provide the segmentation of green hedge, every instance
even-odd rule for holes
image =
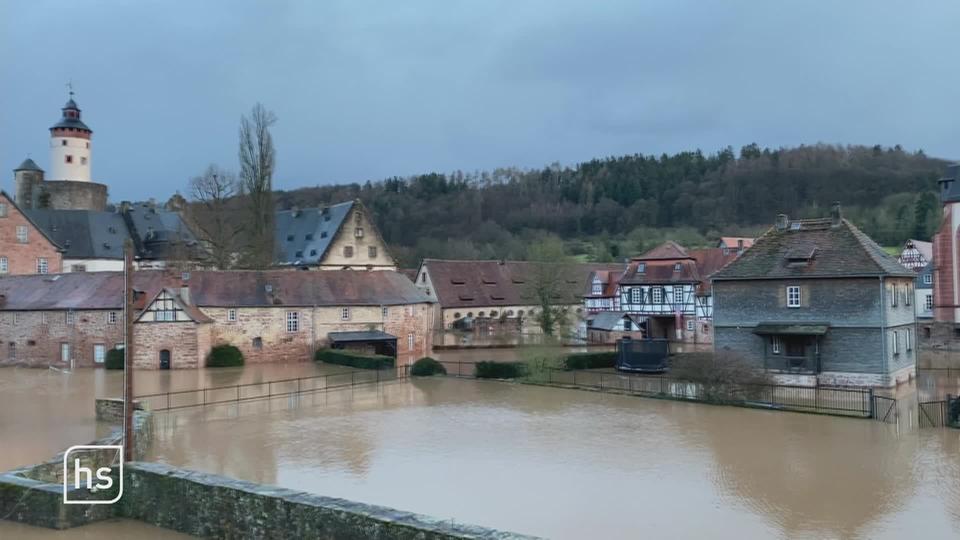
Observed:
[[[425,357],[416,361],[412,366],[410,374],[414,376],[446,375],[447,372],[445,367],[441,363],[434,359],[429,357]]]
[[[107,351],[104,364],[106,369],[116,370],[120,370],[124,369],[125,358],[123,349],[111,349]]]
[[[605,352],[598,352],[580,353],[568,355],[564,360],[564,369],[569,370],[605,368],[611,368],[615,366],[617,355],[617,351],[609,351]]]
[[[385,369],[394,367],[395,361],[392,357],[381,355],[368,355],[336,349],[321,349],[316,351],[314,360],[331,364],[348,366],[363,369]]]
[[[214,346],[211,350],[206,359],[206,367],[235,367],[244,365],[244,358],[242,353],[237,347],[227,344]]]
[[[525,364],[518,362],[505,362],[483,361],[475,363],[475,376],[478,378],[485,378],[506,379],[522,377],[526,374],[527,370]]]

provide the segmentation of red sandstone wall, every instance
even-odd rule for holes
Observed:
[[[956,270],[956,255],[952,249],[952,211],[947,211],[940,227],[933,239],[934,281],[934,317],[937,322],[954,322],[953,299],[954,295],[953,276]]]
[[[8,258],[8,273],[15,275],[37,273],[37,259],[44,256],[48,262],[48,273],[57,273],[62,272],[62,255],[52,243],[19,211],[15,208],[9,199],[0,196],[0,201],[7,206],[7,217],[0,217],[0,255]],[[28,242],[24,244],[17,242],[16,228],[21,225],[28,227]]]
[[[94,344],[104,344],[108,350],[123,342],[122,312],[117,312],[117,323],[110,325],[107,310],[75,312],[74,324],[67,324],[64,311],[35,312],[21,312],[15,317],[14,312],[0,313],[0,364],[12,363],[40,367],[53,366],[67,368],[69,364],[60,361],[60,343],[70,343],[75,367],[94,367],[93,352]],[[15,344],[14,348],[9,347],[11,342]],[[15,358],[10,357],[15,349]]]
[[[165,349],[171,351],[171,360],[170,369],[193,368],[202,367],[202,360],[209,351],[209,347],[201,353],[201,346],[209,343],[209,329],[205,328],[207,325],[190,322],[143,322],[134,325],[134,337],[136,345],[133,359],[135,368],[159,369],[160,351]],[[200,337],[205,334],[206,340]]]

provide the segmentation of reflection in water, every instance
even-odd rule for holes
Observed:
[[[281,486],[555,538],[634,538],[654,530],[655,536],[729,538],[900,538],[922,530],[925,539],[955,537],[960,519],[958,431],[926,430],[898,434],[897,427],[871,421],[713,406],[483,381],[437,378],[312,396],[312,402],[286,400],[164,415],[178,419],[155,444],[153,459],[252,480],[272,477]],[[201,431],[211,440],[223,439],[255,457],[242,464],[221,450],[193,444]]]

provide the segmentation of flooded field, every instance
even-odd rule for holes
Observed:
[[[156,414],[156,443],[149,459],[208,472],[552,538],[708,537],[713,538],[960,538],[960,430],[915,428],[916,398],[937,399],[960,388],[960,371],[924,372],[915,384],[898,389],[903,419],[899,426],[864,420],[724,407],[493,382],[440,378],[169,412]],[[82,369],[70,374],[47,370],[0,368],[0,469],[46,460],[69,445],[87,442],[107,431],[93,420],[93,397],[120,395],[121,373]],[[137,373],[137,395],[343,372],[349,368],[304,363],[231,369]],[[48,538],[181,537],[137,522],[115,521],[58,533],[0,521],[0,538]],[[435,355],[445,361],[510,360],[544,352],[540,349],[442,351]]]

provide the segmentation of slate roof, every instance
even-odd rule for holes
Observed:
[[[626,312],[620,311],[604,311],[596,313],[591,318],[587,326],[591,329],[595,329],[612,331],[617,324],[626,317],[634,321],[633,317]]]
[[[174,251],[177,246],[184,246],[192,251],[186,253],[189,258],[199,258],[199,248],[196,236],[179,212],[164,210],[148,203],[140,203],[128,207],[121,213],[129,231],[130,236],[133,240],[137,255],[140,259],[167,259],[175,255]]]
[[[347,331],[343,332],[330,332],[326,335],[332,343],[362,342],[379,341],[396,341],[397,337],[391,334],[381,331]]]
[[[353,206],[354,200],[321,208],[284,210],[275,213],[275,259],[279,264],[294,265],[318,264],[323,258],[331,243]]]
[[[27,170],[34,171],[38,171],[42,172],[43,170],[30,158],[26,158],[13,172]]]
[[[130,236],[123,218],[119,213],[114,212],[79,210],[32,209],[22,211],[42,230],[64,249],[64,257],[80,259],[123,259],[123,243]]]
[[[952,164],[947,167],[944,177],[938,181],[940,186],[940,190],[941,202],[956,202],[960,201],[960,164]]]
[[[50,128],[51,130],[57,128],[71,128],[93,132],[80,118],[80,110],[75,102],[71,97],[62,109],[63,110],[63,114],[60,120]],[[69,118],[65,112],[68,111],[77,111],[77,118]]]
[[[63,246],[32,218],[27,211],[21,208],[9,194],[2,190],[0,190],[0,196],[4,199],[17,211],[24,216],[27,221],[57,249],[61,251],[63,250]]]
[[[917,276],[915,286],[916,289],[933,289],[933,276],[934,264],[928,264],[917,272]],[[924,277],[928,275],[930,276],[930,283],[924,283]]]
[[[201,307],[298,307],[403,305],[434,302],[402,275],[389,271],[354,271],[346,270],[303,272],[284,270],[267,271],[192,271],[186,283],[190,290],[191,303]],[[0,277],[0,293],[3,297],[1,310],[122,309],[123,272],[84,272],[80,273],[18,275]],[[164,287],[177,291],[183,283],[180,274],[157,270],[135,272],[133,287],[145,293],[141,299],[155,297]]]
[[[539,264],[525,261],[459,260],[426,259],[420,264],[427,267],[437,298],[443,308],[457,308],[526,305],[536,303],[529,289],[531,281],[540,268]],[[590,294],[591,272],[602,270],[615,272],[623,269],[621,264],[571,263],[552,265],[562,283],[560,295],[555,299],[557,304],[581,304],[584,295]]]
[[[896,276],[913,277],[914,273],[901,265],[870,238],[847,220],[841,219],[835,227],[831,218],[790,221],[785,229],[770,228],[752,247],[712,276],[716,280],[731,280],[848,277],[853,276]],[[792,253],[812,253],[812,258],[807,261],[791,261],[786,256]]]

